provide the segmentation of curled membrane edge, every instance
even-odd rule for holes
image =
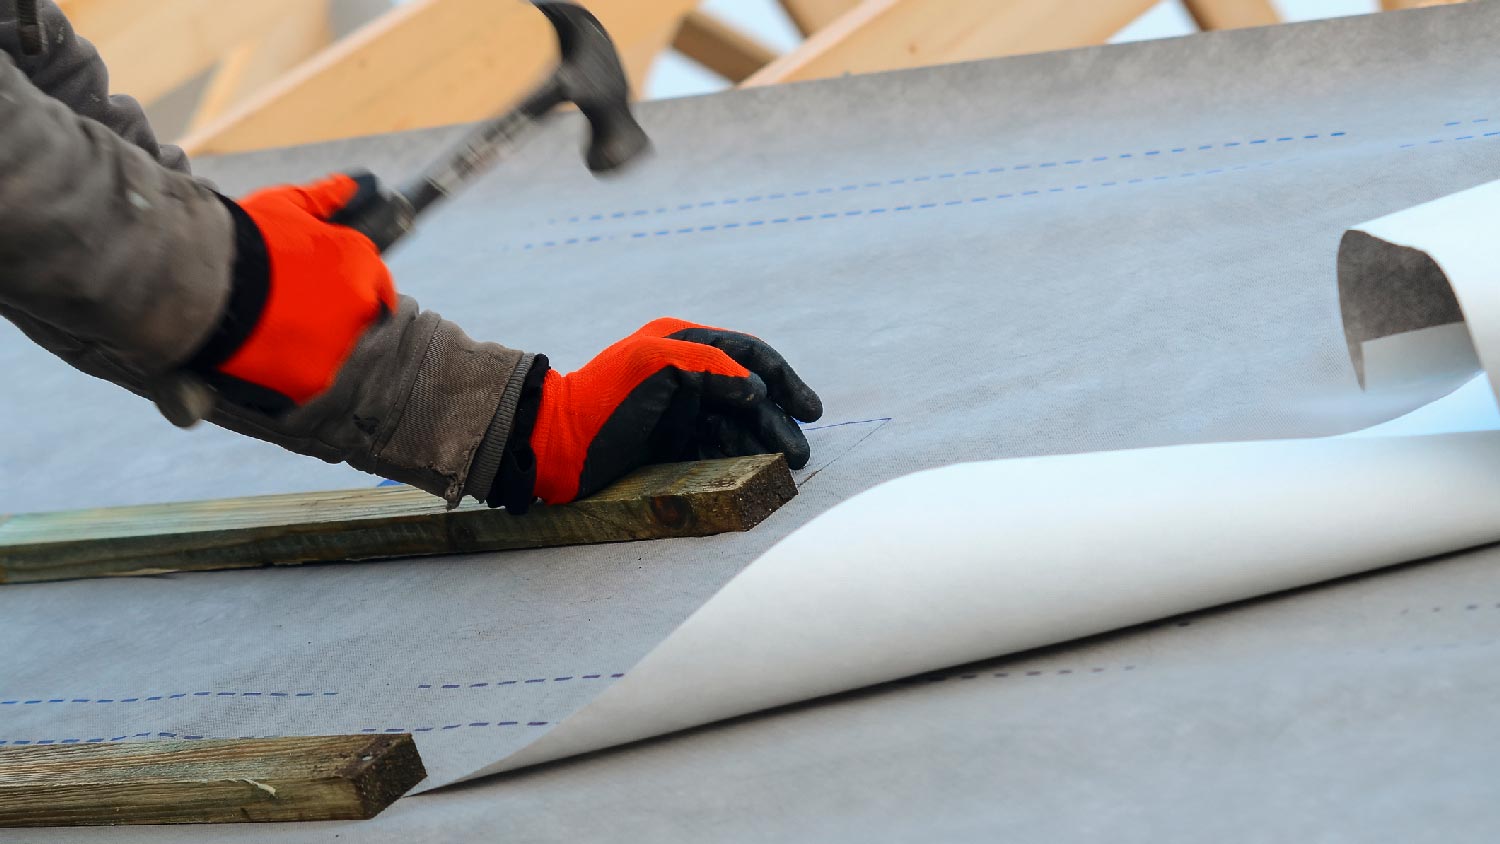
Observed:
[[[1500,414],[1491,382],[1480,374],[1443,398],[1383,424],[1340,437],[1197,445],[967,463],[930,470],[889,481],[834,507],[772,547],[701,607],[614,685],[532,744],[461,779],[499,773],[940,668],[1012,653],[1500,540]],[[1382,340],[1385,361],[1420,357],[1420,344],[1472,337],[1470,353],[1438,355],[1453,382],[1452,360],[1484,362],[1500,351],[1500,284],[1491,284],[1500,249],[1477,224],[1500,210],[1499,182],[1409,209],[1357,227],[1388,243],[1423,250],[1440,266],[1463,309],[1467,331],[1426,332]]]

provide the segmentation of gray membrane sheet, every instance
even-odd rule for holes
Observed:
[[[762,551],[818,513],[883,480],[956,461],[1167,444],[1339,433],[1391,417],[1435,395],[1381,399],[1358,390],[1340,327],[1333,258],[1345,227],[1500,176],[1498,4],[1479,4],[1035,56],[647,104],[640,111],[659,148],[655,160],[621,178],[596,183],[578,163],[576,123],[561,120],[505,166],[430,218],[392,260],[401,287],[479,336],[547,354],[563,370],[663,313],[750,331],[772,340],[824,396],[827,413],[800,496],[755,532],[707,539],[392,562],[0,587],[0,740],[13,743],[146,735],[251,735],[358,730],[414,730],[438,779],[499,759],[586,702]],[[248,841],[651,840],[1489,840],[1499,817],[1500,570],[1493,550],[1481,550],[985,665],[954,670],[409,798],[365,824],[0,833],[0,840],[244,840]],[[0,513],[365,485],[375,479],[213,430],[178,433],[133,396],[70,371],[9,329],[0,334],[8,391],[0,410]],[[198,169],[231,192],[361,164],[393,177],[416,168],[456,134],[451,128],[206,161]]]

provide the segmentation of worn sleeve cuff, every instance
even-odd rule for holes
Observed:
[[[536,460],[531,445],[531,437],[540,407],[542,387],[550,366],[545,355],[536,355],[520,384],[514,409],[510,417],[509,430],[498,450],[498,464],[488,491],[483,498],[490,507],[503,507],[512,514],[519,515],[526,513],[535,499]],[[493,442],[502,442],[497,437]]]

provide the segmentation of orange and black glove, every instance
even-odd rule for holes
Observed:
[[[536,497],[549,504],[565,503],[594,492],[644,464],[781,452],[792,468],[802,468],[811,456],[807,440],[794,420],[813,421],[822,415],[821,401],[772,347],[754,336],[662,317],[608,348],[580,370],[564,375],[551,370],[539,354],[528,373],[501,467],[487,502],[523,513]]]
[[[378,189],[373,176],[337,174],[304,186],[280,186],[259,191],[237,202],[224,198],[236,228],[236,252],[229,302],[215,331],[185,366],[234,403],[269,413],[279,413],[309,401],[329,388],[362,335],[373,324],[398,306],[392,278],[374,244],[363,234],[331,221],[360,194]]]

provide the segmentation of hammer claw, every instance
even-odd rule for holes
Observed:
[[[366,231],[383,251],[410,228],[417,214],[439,199],[453,194],[499,159],[556,106],[572,101],[589,123],[589,138],[584,151],[585,164],[596,174],[616,170],[649,150],[649,140],[630,110],[628,82],[615,47],[602,25],[591,13],[574,3],[549,0],[534,4],[555,28],[561,57],[551,76],[519,105],[474,127],[459,144],[398,192],[381,192],[380,201],[391,208],[362,206],[357,220],[348,224]]]

